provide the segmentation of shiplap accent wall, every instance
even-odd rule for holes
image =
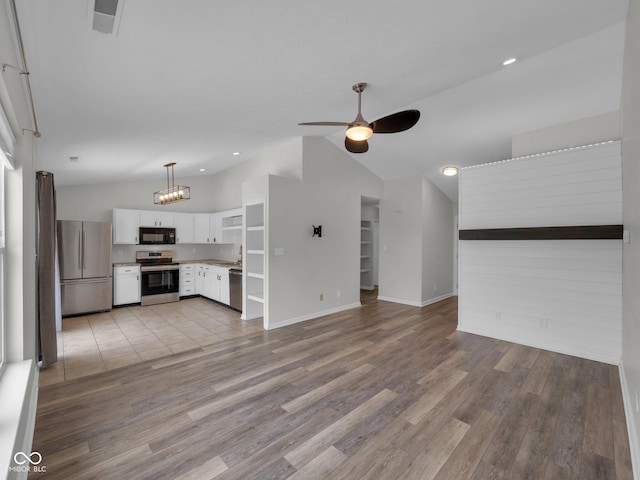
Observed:
[[[493,337],[615,364],[619,364],[621,351],[622,240],[552,240],[488,241],[460,240],[459,245],[459,330]],[[622,224],[622,190],[620,141],[601,144],[462,169],[460,176],[459,212],[459,230],[471,229]]]

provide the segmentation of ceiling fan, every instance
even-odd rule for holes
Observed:
[[[358,112],[356,118],[351,122],[311,122],[299,123],[299,125],[334,126],[347,126],[345,141],[345,146],[348,151],[352,153],[364,153],[368,151],[368,144],[367,140],[373,133],[395,133],[407,130],[414,126],[420,118],[420,112],[414,109],[398,112],[381,118],[369,123],[362,117],[361,110],[361,95],[367,86],[367,83],[356,83],[352,88],[358,95]]]

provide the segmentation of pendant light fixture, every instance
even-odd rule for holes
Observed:
[[[164,164],[167,175],[167,188],[156,192],[154,192],[154,204],[164,205],[167,204],[190,199],[190,187],[187,186],[175,185],[174,178],[174,168],[175,162]]]

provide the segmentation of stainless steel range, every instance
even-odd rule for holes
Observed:
[[[136,262],[141,264],[141,302],[142,306],[163,303],[174,302],[179,300],[179,264],[173,262],[173,251],[136,251]]]

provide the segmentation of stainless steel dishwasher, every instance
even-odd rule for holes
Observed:
[[[230,307],[238,311],[242,311],[242,270],[231,268],[229,271],[229,278],[230,300]]]

